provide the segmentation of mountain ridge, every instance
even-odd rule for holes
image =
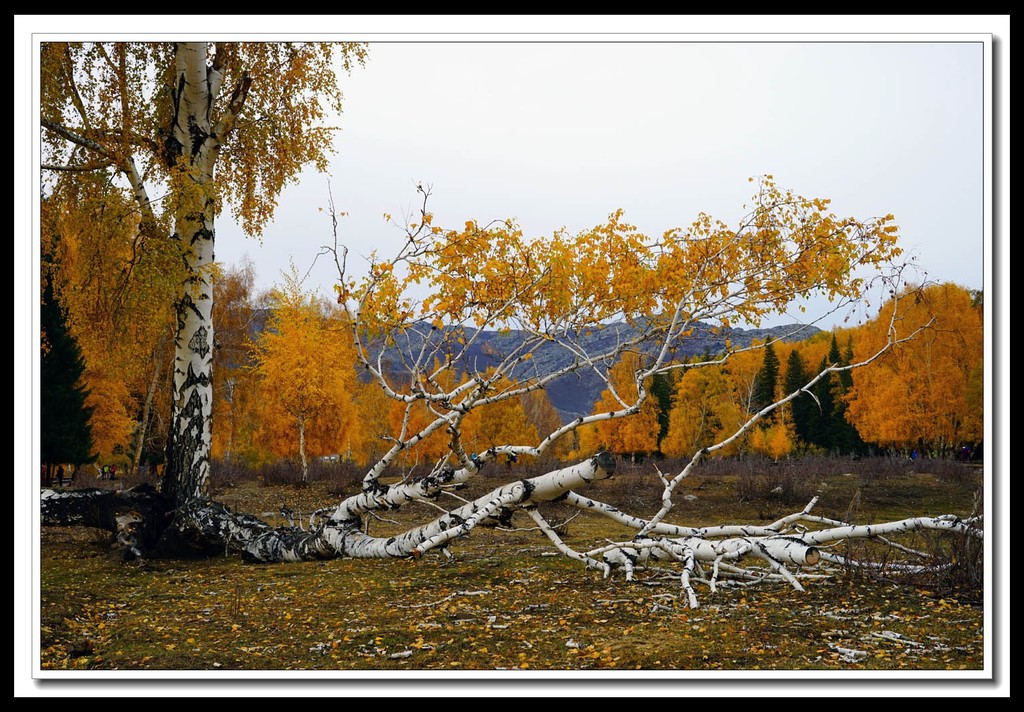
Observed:
[[[690,335],[673,350],[672,358],[680,359],[707,354],[714,355],[725,351],[727,341],[734,347],[745,348],[755,340],[780,339],[787,341],[800,341],[810,338],[823,330],[810,325],[791,324],[764,328],[724,328],[698,322]],[[589,368],[566,374],[547,385],[548,397],[564,422],[589,414],[605,386],[604,381]],[[498,331],[482,330],[459,326],[464,331],[467,348],[462,361],[481,371],[497,362],[524,340],[519,330]],[[554,343],[541,343],[534,352],[531,359],[520,364],[511,376],[521,380],[529,372],[548,373],[571,364],[572,357],[567,350]],[[588,354],[606,351],[618,340],[628,340],[637,333],[635,328],[623,322],[614,322],[599,329],[592,330],[585,335],[574,335]],[[405,345],[386,348],[384,358],[391,373],[399,376],[408,370],[402,366],[402,360],[412,360],[424,341],[419,329],[406,331]],[[639,351],[651,354],[658,344],[639,344]],[[425,324],[424,333],[430,333],[431,327]]]

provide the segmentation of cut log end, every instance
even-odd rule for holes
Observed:
[[[595,466],[603,470],[610,476],[615,473],[616,463],[615,458],[613,454],[607,451],[603,451],[595,455],[593,459]]]

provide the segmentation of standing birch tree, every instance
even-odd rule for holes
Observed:
[[[169,240],[180,252],[183,269],[174,303],[176,317],[171,411],[162,494],[180,504],[206,494],[211,447],[213,334],[212,320],[215,219],[226,204],[248,233],[257,235],[272,216],[279,192],[309,164],[325,170],[334,128],[327,123],[341,110],[340,74],[366,58],[365,46],[345,43],[183,42],[164,43],[64,42],[41,45],[40,80],[43,188],[61,196],[54,187],[98,174],[131,200],[139,251]],[[75,206],[68,202],[61,207],[74,214]]]

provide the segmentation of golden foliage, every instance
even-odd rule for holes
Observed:
[[[527,415],[522,396],[515,395],[491,402],[474,409],[464,420],[463,441],[467,447],[476,452],[482,452],[494,446],[507,445],[521,445],[536,446],[539,442],[538,430]],[[517,388],[519,384],[510,379],[502,378],[492,386],[493,397],[500,397],[503,393]]]
[[[220,42],[206,44],[208,78],[219,72],[221,90],[214,93],[208,115],[221,124],[215,138],[220,156],[213,199],[219,204],[227,202],[247,232],[257,235],[272,216],[277,196],[309,163],[324,171],[335,128],[327,123],[341,111],[340,77],[368,56],[365,44],[336,42]],[[40,51],[40,112],[46,128],[53,124],[65,130],[43,130],[43,163],[49,165],[88,165],[128,172],[132,160],[139,173],[159,182],[171,179],[178,166],[166,153],[162,135],[171,123],[175,49],[174,43],[116,42],[42,43]],[[66,131],[73,133],[94,148],[86,151],[69,144]]]
[[[81,179],[77,181],[58,181],[51,196],[43,202],[41,232],[45,274],[66,306],[69,329],[79,343],[87,368],[83,381],[92,394],[89,402],[96,407],[91,421],[98,454],[105,460],[117,449],[128,450],[155,372],[162,364],[166,373],[168,337],[173,324],[172,300],[180,276],[180,259],[173,245],[153,240],[143,229],[138,209],[104,181]]]
[[[856,358],[862,358],[882,345],[890,334],[900,339],[934,319],[931,326],[911,340],[898,345],[871,367],[855,371],[849,398],[848,417],[864,440],[886,447],[907,447],[921,443],[940,452],[982,439],[983,391],[978,385],[982,378],[984,360],[982,311],[972,303],[971,293],[951,282],[906,290],[882,309],[879,316],[856,332],[854,352]],[[895,305],[896,317],[891,326],[888,316]]]
[[[273,214],[278,193],[310,163],[324,169],[334,128],[325,124],[341,109],[340,74],[366,58],[365,45],[346,43],[293,43],[45,42],[40,45],[40,111],[44,201],[43,254],[52,254],[52,279],[70,315],[69,323],[81,346],[98,394],[101,381],[122,377],[127,385],[117,393],[120,403],[105,401],[102,407],[144,414],[153,402],[152,387],[168,360],[161,356],[166,331],[173,328],[173,305],[183,292],[196,303],[207,299],[212,251],[192,253],[190,241],[176,239],[173,230],[213,230],[212,220],[226,200],[247,231],[257,235]],[[95,434],[100,442],[116,442],[125,430],[120,418],[104,418]],[[180,105],[187,86],[207,99],[200,111]],[[175,145],[185,127],[192,132],[185,145]]]
[[[857,271],[879,265],[902,253],[896,242],[897,230],[891,215],[866,221],[840,217],[828,211],[829,200],[805,198],[777,187],[770,175],[761,178],[749,212],[735,230],[703,213],[689,228],[668,230],[658,239],[651,239],[626,222],[622,210],[612,213],[606,223],[570,236],[563,229],[543,238],[528,239],[512,220],[483,226],[471,220],[460,230],[441,230],[426,220],[407,229],[409,244],[397,259],[375,263],[363,281],[347,283],[341,298],[360,303],[361,317],[370,333],[382,333],[416,317],[440,324],[505,325],[515,323],[540,334],[563,328],[579,330],[597,327],[611,319],[660,321],[676,313],[683,320],[712,318],[726,326],[741,319],[757,325],[766,314],[782,313],[795,298],[819,292],[833,298],[856,298],[865,284]],[[404,296],[412,284],[426,284],[430,295],[417,306]]]
[[[603,390],[593,409],[593,414],[614,413],[629,409],[636,412],[630,417],[602,420],[580,430],[581,446],[586,453],[602,447],[616,453],[647,454],[657,451],[659,430],[657,401],[649,395],[649,380],[645,383],[646,399],[637,407],[640,394],[637,382],[638,376],[643,369],[643,358],[635,352],[626,350],[621,358],[609,371],[609,388]]]
[[[261,331],[252,347],[252,371],[260,380],[260,429],[258,437],[273,454],[280,456],[298,452],[300,436],[304,436],[307,453],[315,456],[342,453],[350,449],[350,432],[356,421],[353,403],[356,379],[350,327],[340,315],[332,311],[331,305],[304,292],[294,267],[284,284],[271,292],[272,309],[266,328]]]
[[[683,456],[690,455],[718,441],[724,434],[724,428],[734,420],[726,414],[733,403],[726,374],[720,367],[704,367],[687,370],[677,383],[673,396],[673,406],[670,412],[669,428],[661,445],[661,451],[667,456]]]
[[[231,459],[237,455],[256,462],[265,459],[257,453],[254,438],[256,427],[256,405],[259,398],[258,381],[248,368],[250,364],[249,337],[257,314],[252,294],[256,276],[251,262],[244,262],[239,266],[217,271],[214,282],[214,304],[212,316],[217,345],[214,351],[213,384],[213,410],[214,426],[212,432],[211,456],[215,459]]]
[[[89,394],[85,404],[93,409],[90,419],[95,451],[101,460],[108,461],[114,456],[126,450],[137,422],[133,408],[135,404],[124,380],[116,375],[104,370],[92,372],[87,369],[82,380],[88,384]]]

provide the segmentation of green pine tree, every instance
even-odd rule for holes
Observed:
[[[817,408],[812,417],[810,427],[810,443],[817,447],[830,452],[833,447],[832,429],[831,425],[834,406],[833,397],[834,391],[833,386],[834,374],[828,374],[811,387],[817,402]],[[833,364],[827,356],[822,358],[817,370],[818,374]]]
[[[673,380],[668,373],[659,373],[652,378],[649,390],[651,395],[658,404],[658,416],[659,432],[657,441],[659,445],[669,429],[669,416],[672,406],[672,397],[674,390]]]
[[[811,426],[811,443],[830,452],[849,454],[865,451],[866,447],[855,429],[846,419],[847,402],[845,394],[852,384],[850,372],[832,373],[818,382],[813,389],[821,407]],[[852,346],[848,346],[846,356],[840,353],[836,337],[833,333],[828,354],[821,362],[819,371],[832,366],[848,366],[852,359]]]
[[[81,378],[86,367],[79,346],[67,328],[64,313],[54,294],[51,281],[47,280],[40,309],[40,322],[42,330],[42,349],[40,369],[40,433],[41,460],[47,469],[47,480],[52,469],[63,462],[78,466],[91,462],[95,459],[90,421],[92,409],[85,404],[89,392],[82,386]]]
[[[844,366],[848,366],[852,363],[854,356],[852,342],[852,336],[848,336],[846,348],[843,353],[840,364]],[[852,371],[847,370],[839,373],[839,377],[840,383],[844,394],[853,386],[853,376]]]
[[[833,410],[831,422],[833,448],[843,454],[855,454],[865,452],[867,448],[856,429],[848,420],[846,415],[848,406],[846,398],[847,393],[853,384],[852,372],[848,370],[837,373],[833,385]],[[841,358],[834,333],[828,359],[836,358],[839,366],[849,366],[853,359],[852,337],[848,338],[847,346]]]
[[[775,402],[776,387],[778,383],[780,368],[780,362],[770,341],[764,348],[763,364],[755,377],[752,396],[753,406],[757,412]],[[774,420],[774,412],[765,419],[766,423]]]
[[[811,444],[812,426],[817,413],[818,407],[810,393],[803,393],[791,402],[791,410],[795,436],[805,445]],[[790,352],[784,377],[784,389],[787,394],[792,393],[804,386],[810,378],[802,358],[798,350],[794,349]]]

